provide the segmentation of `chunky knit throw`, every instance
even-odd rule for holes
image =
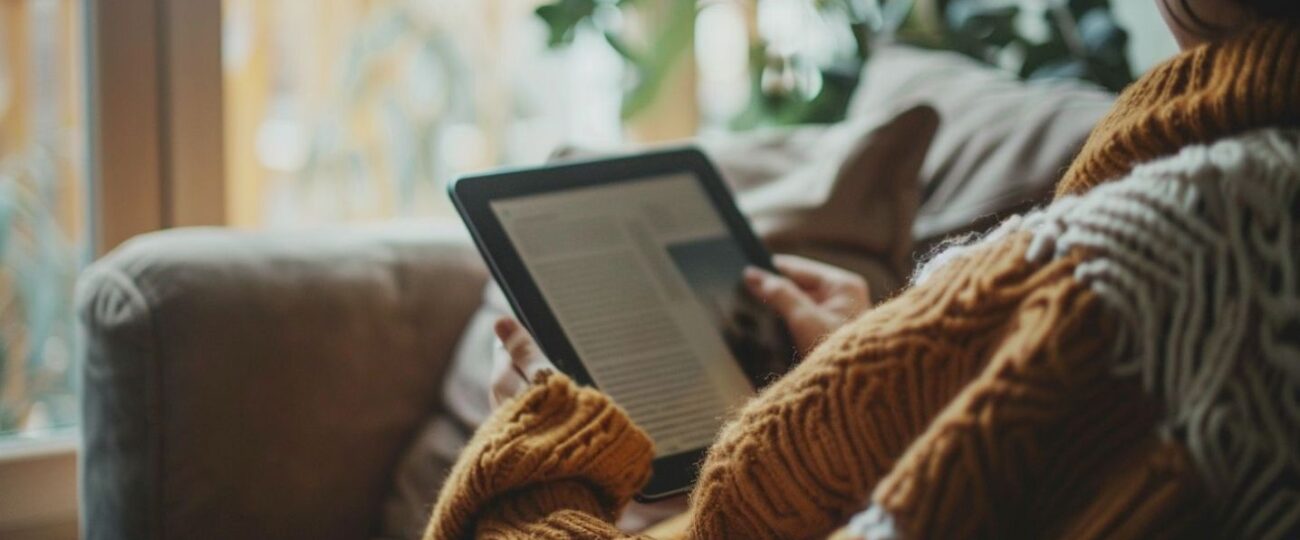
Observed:
[[[1281,539],[1300,532],[1300,232],[1300,132],[1266,128],[1297,128],[1300,28],[1269,24],[1235,39],[1185,53],[1137,82],[1100,126],[1062,183],[1057,202],[1039,212],[1012,221],[976,244],[955,248],[923,270],[917,284],[828,337],[805,361],[742,408],[712,446],[691,499],[690,538],[819,538],[850,522],[846,532],[866,538],[1046,537],[1091,538],[1216,535]],[[651,443],[608,398],[553,374],[494,413],[461,457],[433,511],[426,537],[620,537],[610,523],[647,474]]]

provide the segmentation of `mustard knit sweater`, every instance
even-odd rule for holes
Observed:
[[[1300,505],[1295,451],[1275,467],[1230,474],[1220,483],[1203,462],[1214,464],[1214,434],[1180,395],[1178,378],[1159,370],[1168,351],[1124,316],[1159,301],[1158,293],[1115,294],[1126,264],[1142,275],[1167,274],[1130,240],[1089,244],[1098,234],[1045,235],[1012,228],[942,265],[927,278],[828,337],[805,361],[742,408],[711,447],[691,499],[689,538],[821,538],[863,510],[886,538],[1016,537],[1133,538],[1207,535],[1228,521],[1272,533]],[[425,537],[610,538],[627,536],[611,524],[649,474],[652,444],[618,407],[600,393],[553,374],[502,407],[480,428],[453,470],[433,511]],[[1129,214],[1088,226],[1087,219],[1104,211],[1069,212],[1067,207],[1088,204],[1079,197],[1133,172],[1142,163],[1263,127],[1300,127],[1300,27],[1275,22],[1228,41],[1191,50],[1155,69],[1124,93],[1058,186],[1058,201],[1036,220],[1075,231],[1103,231]],[[1283,363],[1235,366],[1269,398],[1295,406],[1295,359],[1275,344],[1298,347],[1286,325],[1257,350],[1282,350]],[[1287,444],[1300,442],[1297,416],[1272,417],[1264,406],[1256,415]],[[1113,358],[1126,346],[1153,360],[1124,372]],[[1157,208],[1141,223],[1178,228],[1177,211]],[[1149,193],[1171,192],[1170,204],[1192,200],[1175,181]],[[1277,297],[1294,298],[1296,275],[1264,280],[1283,283]],[[1252,497],[1248,515],[1221,502],[1228,497]],[[1294,244],[1278,264],[1291,275],[1297,264]],[[1300,204],[1253,195],[1252,204],[1279,207]],[[1296,325],[1300,306],[1277,308]],[[1099,255],[1112,252],[1118,264],[1098,266]],[[1116,309],[1132,296],[1142,297],[1131,310]],[[1195,302],[1168,313],[1198,313]],[[1204,202],[1219,183],[1202,184]],[[1287,227],[1281,244],[1299,243]],[[1261,484],[1243,484],[1233,478],[1264,478]],[[1150,182],[1162,181],[1161,170],[1151,170]],[[1245,235],[1257,244],[1270,237]],[[1275,181],[1270,189],[1291,189]]]

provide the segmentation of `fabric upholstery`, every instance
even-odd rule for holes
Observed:
[[[83,430],[81,481],[84,537],[92,539],[365,538],[378,531],[379,509],[392,467],[422,421],[436,410],[441,380],[455,342],[476,305],[487,276],[476,253],[457,225],[313,233],[250,233],[210,229],[173,230],[137,237],[89,268],[80,279],[77,301],[86,347],[82,362]]]

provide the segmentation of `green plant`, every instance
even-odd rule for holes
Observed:
[[[625,118],[634,116],[646,108],[653,100],[676,62],[689,53],[695,29],[696,0],[662,0],[654,7],[660,10],[651,30],[651,36],[641,45],[633,44],[621,31],[623,12],[650,3],[636,0],[559,0],[536,8],[537,15],[544,20],[549,30],[548,46],[561,47],[572,43],[579,26],[586,24],[598,29],[610,46],[622,56],[635,71],[637,83],[632,86],[622,105],[622,113]]]
[[[944,17],[941,25],[939,47],[957,51],[987,62],[1000,64],[1027,79],[1068,77],[1090,81],[1116,92],[1132,81],[1133,74],[1126,55],[1128,36],[1115,19],[1109,0],[1056,0],[1030,3],[1038,6],[1037,13],[1026,13],[1026,2],[991,2],[987,0],[933,0]],[[1026,15],[1037,18],[1037,25],[1020,23]],[[1040,29],[1037,36],[1026,30],[1035,26]],[[1000,59],[1010,52],[1010,60]]]
[[[836,121],[843,118],[849,98],[859,81],[862,64],[869,58],[873,43],[880,39],[893,39],[919,46],[955,51],[1030,79],[1069,77],[1089,81],[1117,91],[1133,79],[1125,53],[1128,34],[1117,24],[1108,0],[805,0],[825,24],[842,26],[853,35],[854,48],[819,64],[795,51],[772,51],[761,35],[750,55],[752,79],[751,103],[731,124],[740,129],[762,125]],[[649,0],[556,0],[537,9],[537,15],[549,26],[551,47],[569,45],[579,27],[586,26],[600,32],[638,74],[623,111],[626,118],[636,114],[659,93],[664,74],[689,50],[671,41],[693,33],[695,0],[670,0],[677,15],[659,20],[646,50],[635,51],[623,44],[623,28],[611,23],[614,13],[637,9]],[[795,81],[814,77],[816,92],[803,92],[786,81]],[[763,2],[789,0],[747,0],[761,9]]]

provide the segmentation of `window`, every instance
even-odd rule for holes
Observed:
[[[598,35],[580,35],[574,46],[558,51],[546,48],[546,29],[533,12],[538,2],[496,0],[380,1],[356,0],[224,0],[222,39],[228,222],[243,227],[290,227],[342,221],[365,221],[396,217],[450,216],[451,208],[444,193],[445,183],[459,173],[500,165],[541,162],[562,142],[607,148],[624,140],[619,113],[623,82],[622,61]]]
[[[41,435],[76,424],[78,413],[73,370],[75,328],[72,307],[72,287],[88,253],[86,183],[83,61],[79,2],[75,0],[0,0],[0,437]]]

